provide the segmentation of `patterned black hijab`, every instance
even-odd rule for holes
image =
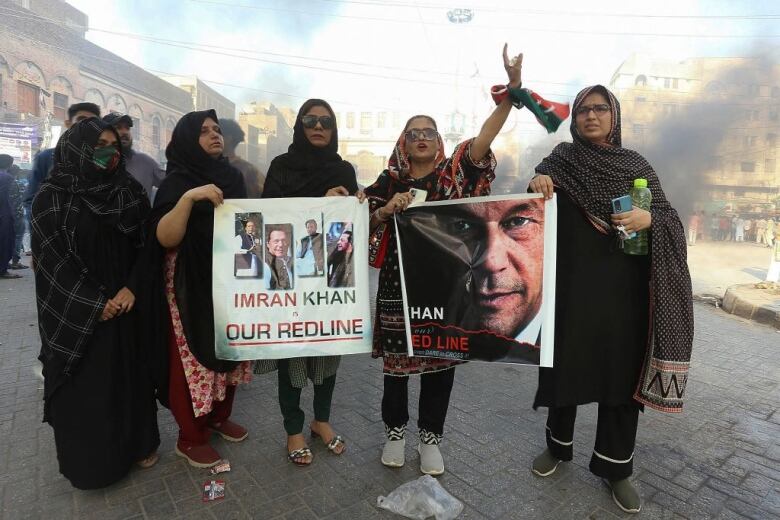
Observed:
[[[64,375],[70,375],[84,354],[84,348],[109,297],[100,281],[93,277],[80,256],[76,246],[76,229],[80,214],[87,212],[126,235],[140,248],[144,242],[143,221],[149,211],[149,201],[142,186],[126,172],[122,157],[112,170],[101,170],[96,164],[94,158],[95,147],[101,132],[111,130],[119,143],[119,137],[111,126],[96,118],[90,118],[77,123],[62,135],[55,149],[53,171],[35,198],[32,207],[32,247],[35,266],[36,290],[42,347],[39,359],[43,362],[47,380],[55,380]],[[54,390],[55,386],[46,384],[47,395]]]
[[[551,176],[556,188],[565,191],[586,214],[595,227],[604,233],[615,233],[610,224],[612,199],[629,194],[636,178],[646,178],[652,195],[651,260],[650,301],[651,317],[648,350],[635,396],[636,400],[653,408],[669,412],[681,412],[693,340],[693,315],[691,282],[687,262],[687,247],[683,227],[676,211],[667,200],[656,174],[648,162],[638,152],[621,147],[620,104],[609,90],[599,84],[584,89],[577,95],[572,108],[573,114],[589,94],[596,92],[603,94],[611,107],[612,125],[608,140],[611,146],[593,144],[579,135],[576,128],[576,116],[571,121],[572,143],[560,143],[536,168],[536,173]]]

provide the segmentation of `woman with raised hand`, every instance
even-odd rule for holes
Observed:
[[[63,134],[54,151],[54,168],[36,197],[32,207],[32,249],[35,266],[36,290],[44,381],[44,420],[53,427],[60,472],[78,489],[92,489],[104,487],[123,479],[134,463],[147,469],[156,463],[159,440],[153,387],[140,345],[135,297],[143,268],[139,253],[144,243],[144,221],[149,213],[149,201],[142,187],[125,169],[118,134],[111,126],[94,117],[77,123]]]
[[[170,408],[180,429],[175,452],[196,467],[212,467],[220,461],[220,455],[209,443],[212,432],[231,442],[240,442],[248,436],[248,430],[230,420],[236,385],[251,381],[251,362],[222,361],[216,358],[212,289],[212,249],[214,209],[226,199],[247,198],[242,174],[223,156],[224,142],[215,110],[189,112],[178,121],[166,150],[167,164],[166,177],[157,192],[149,226],[150,288],[149,340],[155,361],[158,398]]]
[[[444,424],[454,380],[454,368],[460,361],[437,358],[408,357],[396,241],[393,227],[387,223],[395,212],[403,211],[412,201],[411,189],[423,191],[429,201],[489,195],[496,165],[490,146],[505,122],[512,108],[511,99],[505,98],[484,123],[478,135],[457,145],[449,158],[445,155],[443,142],[433,118],[426,115],[414,116],[407,121],[390,157],[387,168],[365,192],[370,204],[372,237],[370,255],[375,266],[381,262],[372,355],[384,358],[384,393],[382,401],[382,415],[386,431],[386,440],[381,459],[386,466],[399,467],[405,464],[405,434],[408,418],[408,381],[410,375],[421,375],[418,427],[419,437],[420,471],[427,474],[438,475],[444,473],[444,462],[438,447],[443,438]],[[509,88],[521,87],[522,53],[510,61],[505,44],[503,54],[504,66],[509,78]]]

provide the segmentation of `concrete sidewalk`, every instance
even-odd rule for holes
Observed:
[[[416,410],[412,405],[406,467],[392,470],[378,462],[384,435],[379,409],[383,386],[379,362],[367,356],[346,356],[339,372],[332,418],[333,427],[347,439],[348,450],[341,458],[332,455],[318,442],[312,444],[316,459],[310,468],[298,468],[286,461],[283,430],[276,400],[276,376],[259,377],[238,392],[233,418],[250,428],[250,438],[234,445],[215,439],[215,447],[232,462],[233,470],[225,476],[228,497],[216,503],[202,504],[199,494],[208,472],[192,468],[172,453],[177,430],[167,409],[159,412],[162,442],[160,464],[149,470],[135,470],[121,482],[106,489],[89,492],[75,491],[58,472],[51,427],[41,423],[42,393],[32,371],[39,348],[31,276],[27,271],[24,280],[0,282],[0,492],[3,519],[88,519],[217,518],[221,520],[250,518],[295,520],[400,518],[376,509],[376,498],[419,476],[417,455],[413,454]],[[780,516],[780,353],[777,331],[727,314],[712,307],[697,305],[694,356],[684,414],[668,415],[649,410],[640,417],[633,479],[645,499],[641,518],[677,518],[766,519]],[[448,471],[439,481],[466,506],[460,519],[588,519],[629,518],[612,501],[604,484],[587,471],[595,434],[596,406],[582,406],[578,416],[574,462],[563,464],[552,478],[540,479],[530,473],[530,460],[544,448],[545,413],[529,408],[537,385],[535,369],[473,362],[458,369],[442,448]],[[418,382],[410,384],[410,403],[416,403]],[[310,411],[311,389],[304,390],[303,404]]]

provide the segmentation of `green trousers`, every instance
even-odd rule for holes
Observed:
[[[285,360],[280,360],[278,367],[278,396],[280,409],[284,419],[284,427],[288,435],[302,434],[305,416],[300,407],[301,388],[297,388],[292,385],[289,373],[289,363]],[[315,420],[321,422],[329,422],[332,397],[335,385],[336,375],[324,379],[321,385],[313,385],[314,389],[313,407]]]

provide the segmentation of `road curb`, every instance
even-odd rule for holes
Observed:
[[[760,323],[772,326],[780,331],[780,306],[757,301],[755,297],[751,298],[751,293],[762,290],[755,288],[755,284],[747,284],[743,285],[736,285],[728,288],[723,299],[722,306],[723,310],[732,314]]]

